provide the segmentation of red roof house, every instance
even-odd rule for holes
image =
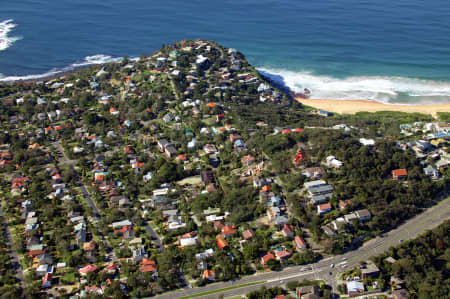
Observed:
[[[275,256],[271,253],[266,253],[265,255],[261,257],[261,264],[264,265],[270,260],[273,259],[275,259]]]
[[[92,264],[90,265],[88,265],[82,268],[78,271],[80,275],[84,276],[91,272],[93,272],[97,270],[99,268],[96,265]]]
[[[303,249],[305,249],[307,246],[306,242],[299,236],[297,236],[294,238],[294,242],[295,246],[298,250]]]
[[[406,169],[397,169],[392,171],[392,178],[395,180],[405,178],[407,178],[408,174]]]

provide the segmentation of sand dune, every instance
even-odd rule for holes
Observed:
[[[369,112],[386,111],[416,112],[433,115],[432,116],[437,117],[437,112],[450,112],[450,103],[444,104],[416,105],[392,105],[376,102],[364,100],[333,100],[311,99],[305,99],[297,97],[296,99],[305,105],[319,109],[342,114],[353,114],[357,112],[365,111]]]

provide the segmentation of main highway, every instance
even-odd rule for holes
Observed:
[[[190,296],[197,298],[217,298],[220,296],[228,297],[232,296],[243,295],[251,291],[256,290],[263,286],[270,287],[283,285],[290,281],[296,281],[306,279],[318,279],[325,280],[336,291],[335,278],[338,272],[344,271],[344,267],[349,268],[358,265],[360,262],[368,260],[371,256],[377,255],[402,242],[414,238],[428,230],[432,229],[450,218],[450,197],[441,201],[437,204],[427,209],[422,213],[412,218],[396,228],[386,233],[382,237],[378,237],[367,242],[362,246],[356,250],[348,252],[342,255],[329,257],[312,264],[287,268],[279,272],[258,273],[254,275],[244,277],[238,280],[231,282],[223,282],[215,283],[202,287],[188,288],[160,295],[155,297],[159,299],[169,299]],[[203,293],[217,291],[217,293],[206,295]],[[231,287],[234,289],[225,290]]]

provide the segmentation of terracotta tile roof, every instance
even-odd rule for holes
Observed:
[[[279,259],[287,258],[291,256],[291,253],[289,251],[285,250],[280,250],[282,251],[276,251],[275,254]]]
[[[228,243],[227,242],[223,237],[224,236],[219,235],[217,236],[216,237],[216,242],[219,248],[224,249],[226,247],[228,247]]]
[[[235,231],[234,230],[231,225],[227,225],[222,228],[222,235],[224,236],[228,236],[234,234]]]
[[[156,262],[147,258],[144,258],[141,263],[140,267],[140,271],[143,272],[155,272],[157,271],[157,267]]]
[[[254,234],[254,231],[251,229],[247,229],[249,230],[244,230],[246,231],[242,232],[242,235],[243,239],[248,240],[252,238],[253,238]]]
[[[90,272],[96,271],[98,267],[97,266],[92,264],[93,265],[88,265],[80,269],[79,272],[80,274],[84,275]]]
[[[294,240],[295,244],[298,248],[306,247],[307,244],[306,243],[300,236],[296,236]]]
[[[269,260],[274,259],[275,259],[275,256],[271,253],[266,253],[261,259],[261,264],[265,265]]]
[[[331,209],[332,207],[330,203],[325,203],[320,205],[319,204],[319,209],[322,210]]]
[[[205,270],[204,269],[203,276],[204,279],[213,278],[215,277],[215,272],[212,270]]]
[[[406,169],[397,169],[392,171],[392,176],[394,177],[398,177],[407,176],[408,174]]]

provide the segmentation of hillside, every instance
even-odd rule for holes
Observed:
[[[361,113],[351,116],[315,111],[292,100],[288,92],[279,89],[261,76],[238,50],[225,48],[212,41],[190,40],[167,45],[151,55],[91,67],[42,82],[18,82],[0,86],[0,119],[3,129],[0,133],[2,207],[14,238],[13,250],[17,251],[23,269],[27,269],[25,293],[30,297],[61,294],[60,287],[69,295],[84,292],[102,294],[116,298],[150,296],[188,285],[197,286],[216,281],[225,281],[264,271],[277,271],[289,266],[311,263],[325,256],[350,250],[419,213],[445,195],[448,189],[448,127],[421,114],[391,113]]]

